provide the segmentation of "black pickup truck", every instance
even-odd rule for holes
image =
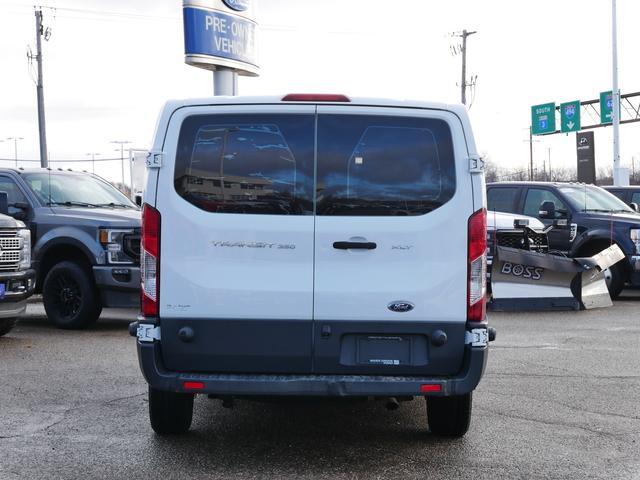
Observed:
[[[139,266],[141,214],[139,208],[108,182],[90,173],[48,169],[27,170],[2,168],[0,172],[0,190],[8,193],[8,215],[24,223],[31,232],[33,266],[36,271],[36,293],[41,292],[48,319],[61,328],[85,328],[97,320],[103,307],[139,307],[140,270]]]
[[[597,186],[574,183],[528,182],[500,182],[487,184],[488,210],[521,214],[538,218],[547,226],[553,224],[554,220],[566,219],[569,227],[565,229],[554,229],[549,232],[549,249],[570,256],[590,256],[615,243],[626,254],[626,261],[620,261],[605,272],[608,287],[612,298],[617,297],[626,285],[640,286],[640,214],[610,193]]]

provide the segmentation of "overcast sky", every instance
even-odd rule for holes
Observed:
[[[257,21],[261,25],[258,42],[261,76],[239,79],[240,94],[280,94],[290,92],[328,92],[451,102],[460,102],[460,56],[451,56],[450,45],[458,42],[448,34],[465,29],[478,31],[468,42],[468,73],[477,76],[477,87],[470,111],[479,149],[493,161],[504,166],[528,166],[529,157],[528,132],[531,104],[597,99],[599,92],[611,89],[611,0],[547,0],[527,1],[502,0],[440,1],[414,0],[253,0],[257,5]],[[172,0],[47,0],[43,4],[57,9],[44,9],[45,26],[52,28],[50,40],[44,43],[44,77],[48,148],[51,160],[89,159],[88,153],[99,153],[96,159],[120,157],[112,140],[129,140],[134,147],[148,148],[159,109],[166,99],[212,95],[212,73],[184,64],[181,2]],[[32,3],[25,0],[0,1],[0,139],[19,135],[18,156],[22,159],[39,159],[36,91],[26,54],[29,44],[35,51],[35,22]],[[638,0],[618,0],[619,84],[623,94],[640,91],[639,41],[637,34],[640,6]],[[550,153],[552,166],[575,167],[575,134],[539,137],[534,145],[534,159],[539,168]],[[632,154],[640,161],[640,123],[620,126],[622,163],[630,165]],[[598,168],[612,165],[611,127],[596,129],[596,159]],[[95,172],[114,180],[120,177],[119,162],[102,162]],[[0,158],[14,159],[14,142],[7,140],[0,144]],[[81,164],[55,164],[77,168]]]

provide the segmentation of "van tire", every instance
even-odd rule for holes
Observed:
[[[173,434],[182,434],[187,432],[191,425],[192,421],[194,394],[170,392],[166,391],[158,390],[149,386],[149,411],[151,426],[156,433],[160,435]]]
[[[15,325],[17,321],[17,318],[8,318],[4,319],[0,319],[0,336],[2,336],[8,333]]]
[[[428,425],[432,434],[443,436],[458,437],[462,437],[468,430],[470,423],[472,408],[472,392],[467,394],[456,396],[432,397],[426,397],[426,402]]]
[[[48,318],[57,327],[63,329],[81,329],[89,327],[99,318],[102,308],[101,302],[92,277],[87,269],[76,263],[69,261],[62,261],[53,266],[44,279],[42,291],[44,307]]]

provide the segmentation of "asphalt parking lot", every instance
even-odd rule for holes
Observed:
[[[491,314],[491,324],[498,329],[498,340],[493,343],[487,373],[475,394],[472,427],[464,439],[446,440],[428,434],[423,400],[403,403],[397,411],[387,411],[382,403],[301,402],[275,403],[236,402],[234,409],[224,409],[219,401],[197,397],[192,432],[182,437],[160,438],[150,430],[147,413],[146,385],[138,369],[133,338],[128,336],[127,327],[135,312],[106,310],[96,327],[87,331],[60,331],[48,325],[41,304],[30,304],[26,317],[6,337],[0,337],[0,479],[51,478],[348,478],[607,478],[640,478],[640,292],[629,292],[611,308],[584,312]]]

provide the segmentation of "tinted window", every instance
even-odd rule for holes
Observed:
[[[498,188],[491,188],[488,190],[487,197],[488,210],[493,211],[512,213],[515,213],[515,203],[516,197],[519,191],[517,187],[502,187]]]
[[[314,117],[310,115],[214,115],[189,117],[185,120],[180,131],[174,178],[175,188],[178,194],[197,207],[207,211],[222,213],[272,214],[312,214],[314,135]]]
[[[23,193],[12,179],[4,176],[0,176],[0,191],[7,193],[7,202],[9,206],[8,211],[9,215],[13,215],[19,212],[25,211],[17,208],[13,206],[17,203],[27,203],[27,199]]]
[[[370,215],[383,216],[406,215],[420,215],[436,209],[452,198],[455,192],[455,165],[451,133],[446,122],[434,119],[354,115],[321,115],[318,120],[318,146],[317,203],[316,210],[318,215]]]
[[[538,217],[541,204],[546,201],[550,201],[554,202],[556,210],[555,216],[557,218],[566,216],[567,211],[566,206],[553,192],[543,189],[536,189],[530,188],[527,192],[523,213],[528,216]],[[557,210],[562,210],[562,212]]]
[[[631,202],[635,203],[640,204],[640,192],[635,192],[632,194],[631,201]]]

